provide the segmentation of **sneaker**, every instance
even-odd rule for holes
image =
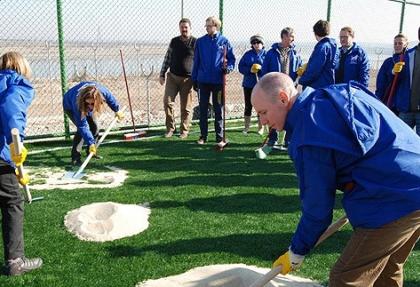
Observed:
[[[21,275],[22,274],[39,268],[42,266],[43,262],[41,258],[35,258],[29,259],[25,257],[19,257],[19,258],[8,260],[7,264],[5,267],[5,271],[6,275],[13,276]]]
[[[179,138],[184,139],[188,137],[188,132],[182,132],[179,136]]]
[[[201,136],[197,142],[197,144],[202,145],[206,144],[206,139],[202,137]]]
[[[174,132],[173,130],[169,130],[171,131],[167,131],[164,136],[166,138],[171,138],[173,136]]]
[[[82,164],[80,157],[79,159],[76,159],[72,160],[71,164],[74,166],[81,166]]]

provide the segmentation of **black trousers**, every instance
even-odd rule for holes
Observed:
[[[24,198],[19,189],[19,185],[13,168],[1,160],[0,161],[0,204],[2,216],[2,231],[4,254],[5,261],[24,256],[23,222],[24,220]]]
[[[72,161],[79,160],[80,160],[81,156],[82,146],[83,148],[84,141],[79,131],[77,130],[73,138],[73,141],[71,155]],[[89,125],[89,128],[95,140],[97,140],[99,135],[99,126],[97,121],[95,117],[87,116],[86,118]],[[65,112],[72,122],[76,125],[75,121],[71,112],[67,111],[65,111]],[[87,147],[86,153],[89,154],[89,150],[88,152],[89,147]]]
[[[251,116],[253,107],[251,102],[252,88],[245,88],[244,86],[243,90],[244,94],[245,107],[244,112],[244,116]]]

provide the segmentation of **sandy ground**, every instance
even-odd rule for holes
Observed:
[[[225,265],[214,265],[195,268],[190,270],[185,273],[156,280],[147,280],[136,285],[136,287],[248,287],[265,274],[271,270],[267,268],[262,268],[240,264],[227,264]],[[282,286],[293,287],[323,287],[315,282],[308,279],[290,275],[285,276],[279,275],[264,286],[269,287],[278,287]]]
[[[31,177],[30,188],[36,190],[62,189],[69,190],[80,188],[112,188],[120,186],[123,184],[128,175],[127,171],[111,166],[106,166],[110,171],[105,171],[97,172],[90,170],[85,172],[85,176],[80,179],[65,178],[65,175],[72,173],[60,168],[43,168],[37,167],[36,169],[29,166],[26,169]]]
[[[148,228],[149,224],[148,220],[150,213],[150,209],[145,206],[130,204],[122,204],[111,202],[100,202],[89,204],[68,212],[64,219],[64,223],[68,231],[72,233],[82,240],[100,242],[110,241],[138,234]]]

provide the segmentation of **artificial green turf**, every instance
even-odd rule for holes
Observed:
[[[45,199],[26,206],[25,217],[25,247],[27,256],[41,256],[44,261],[43,269],[15,278],[0,277],[0,286],[102,286],[133,286],[142,280],[155,279],[181,273],[198,266],[217,264],[241,263],[269,268],[273,260],[289,246],[291,237],[299,219],[299,200],[296,177],[292,165],[285,152],[275,152],[265,160],[256,160],[254,151],[263,139],[255,133],[245,136],[238,130],[227,132],[231,143],[223,152],[213,151],[214,134],[210,134],[208,144],[204,146],[195,145],[197,134],[193,134],[186,140],[157,138],[144,141],[121,142],[100,147],[100,153],[105,159],[89,163],[88,169],[102,169],[106,164],[129,170],[129,177],[122,187],[107,189],[89,189],[33,191],[33,197],[43,195]],[[149,219],[150,225],[147,230],[135,236],[110,242],[100,243],[81,241],[65,230],[63,220],[66,212],[87,204],[108,201],[131,204],[149,203],[152,211]],[[301,269],[293,274],[314,279],[326,284],[329,271],[351,234],[351,228],[347,226],[314,250],[306,259]],[[27,162],[30,166],[68,166],[70,149],[29,155]],[[405,286],[420,286],[420,251],[418,246],[409,258],[405,270]],[[30,151],[60,145],[70,146],[70,141],[28,145]],[[343,214],[338,199],[334,216],[335,220]]]

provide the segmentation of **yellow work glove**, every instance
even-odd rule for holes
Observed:
[[[28,174],[27,173],[23,173],[22,177],[19,173],[19,171],[16,167],[15,172],[15,173],[19,182],[21,185],[25,185],[29,184],[30,180],[30,178]]]
[[[261,69],[261,65],[257,63],[254,63],[251,67],[250,71],[255,74],[259,72]]]
[[[392,72],[394,74],[400,73],[402,71],[403,67],[405,64],[405,63],[401,61],[396,63],[395,63],[393,67]]]
[[[280,273],[284,275],[288,274],[290,271],[295,270],[300,267],[300,266],[303,262],[305,256],[295,254],[289,249],[287,252],[282,255],[274,262],[272,267],[274,268],[280,266],[281,266],[281,268]]]
[[[121,111],[117,111],[116,113],[115,111],[115,116],[116,116],[118,121],[121,121],[125,117],[123,112]]]
[[[15,164],[16,166],[20,166],[26,159],[28,151],[22,144],[21,153],[22,154],[15,154],[15,148],[14,143],[11,143],[9,146],[12,160]]]
[[[305,72],[307,67],[307,63],[303,64],[305,65],[300,66],[297,70],[297,72],[296,72],[299,77],[301,77],[304,73]]]
[[[93,153],[95,156],[97,152],[96,145],[95,144],[91,144],[89,147],[89,153]]]

